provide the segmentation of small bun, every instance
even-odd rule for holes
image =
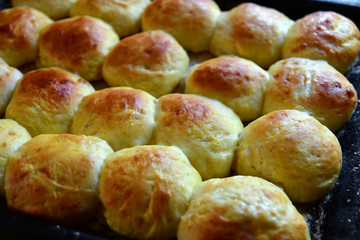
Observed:
[[[19,6],[28,6],[38,10],[44,13],[51,18],[55,20],[56,19],[64,18],[69,16],[69,12],[71,7],[76,0],[11,0],[11,2],[14,7]]]
[[[233,54],[251,60],[263,68],[267,68],[281,58],[281,51],[283,42],[288,30],[293,23],[288,17],[274,9],[263,7],[253,3],[243,3],[227,12],[223,12],[222,16],[219,18],[215,32],[210,45],[210,50],[214,55],[219,56],[225,54]]]
[[[18,124],[17,122],[10,119],[0,119],[0,177],[0,196],[4,195],[4,181],[5,169],[9,158],[20,146],[32,138],[25,128]]]
[[[290,28],[285,40],[282,51],[283,58],[298,57],[308,58],[312,59],[325,60],[339,71],[344,74],[350,70],[355,62],[360,52],[360,34],[359,30],[351,20],[335,12],[324,12],[320,11],[307,15],[296,21],[294,25]]]
[[[70,132],[70,126],[74,113],[77,109],[83,97],[95,91],[90,83],[79,77],[67,71],[56,68],[47,68],[32,71],[25,74],[18,84],[13,97],[6,110],[5,117],[15,120],[27,129],[32,136],[35,136],[44,133],[65,133]]]
[[[101,69],[105,57],[112,48],[119,40],[118,36],[114,31],[111,26],[99,19],[82,15],[81,17],[75,17],[57,21],[45,28],[40,37],[39,44],[39,58],[36,65],[40,68],[45,67],[60,67],[79,74],[82,77],[89,81],[101,79],[102,75]]]
[[[70,225],[85,221],[94,216],[98,211],[100,204],[97,193],[98,189],[99,174],[105,158],[113,152],[110,146],[103,140],[93,137],[79,136],[67,134],[44,134],[33,138],[21,146],[10,158],[6,169],[5,184],[6,199],[9,208],[15,211],[43,218],[59,224],[65,224]]]
[[[320,123],[314,118],[305,113],[295,110],[281,110],[272,112],[255,120],[245,127],[241,135],[234,165],[234,169],[238,174],[256,176],[266,179],[283,188],[288,195],[290,199],[296,202],[307,202],[316,201],[327,193],[332,187],[339,175],[342,165],[342,156],[341,147],[336,136],[327,128]]]
[[[52,20],[42,13],[29,7],[15,7],[0,11],[0,57],[8,64],[14,67],[18,67],[26,63],[35,61],[38,56],[38,42],[40,33],[44,27],[52,23]]]
[[[73,6],[70,12],[71,16],[87,15],[99,18],[110,24],[114,29],[120,37],[121,37],[140,32],[141,28],[141,17],[144,10],[150,2],[150,0],[119,0],[115,1],[101,0],[77,0]]]
[[[105,208],[105,217],[110,227],[115,231],[127,237],[139,239],[171,239],[175,237],[177,228],[181,218],[187,209],[192,192],[195,186],[201,182],[201,178],[199,174],[191,165],[186,157],[181,150],[175,147],[159,146],[140,146],[132,148],[124,149],[115,153],[110,155],[106,160],[101,173],[99,186],[100,192],[100,198]]]
[[[271,79],[264,99],[263,114],[276,110],[285,109],[296,109],[305,112],[318,119],[323,124],[333,131],[337,130],[348,120],[355,109],[358,100],[356,91],[351,83],[345,77],[326,62],[325,61],[296,58],[281,60],[270,67],[269,72]]]
[[[74,116],[72,124],[72,133],[96,136],[107,141],[115,151],[128,147],[147,144],[150,140],[155,123],[154,119],[156,99],[152,96],[144,91],[125,87],[121,88],[107,88],[84,97],[77,111]]]
[[[18,69],[10,67],[0,58],[0,116],[4,114],[6,108],[9,103],[15,89],[16,85],[23,75]]]
[[[153,135],[155,144],[172,146],[176,146],[183,150],[193,166],[197,169],[203,179],[207,179],[215,177],[225,177],[229,175],[236,145],[243,125],[238,116],[229,108],[216,100],[200,96],[188,94],[169,94],[160,98],[157,107],[156,126]]]
[[[155,30],[160,29],[170,34],[187,50],[194,52],[199,52],[208,50],[210,41],[215,29],[218,16],[220,15],[221,11],[215,1],[211,0],[154,0],[145,10],[142,19],[142,26],[144,31],[149,30]]]
[[[185,93],[199,94],[210,98],[217,99],[229,107],[239,116],[242,121],[250,121],[260,116],[262,108],[263,99],[269,80],[269,74],[253,62],[237,57],[218,57],[206,61],[192,68],[185,82]]]
[[[235,176],[230,178],[218,179],[211,179],[200,184],[195,190],[188,210],[181,220],[177,235],[178,240],[185,240],[189,239],[196,240],[221,239],[276,239],[299,240],[310,240],[310,235],[306,221],[293,205],[282,189],[262,179],[248,176]]]
[[[178,44],[174,38],[162,31],[149,31],[133,35],[124,39],[117,44],[106,57],[103,67],[103,73],[105,81],[111,86],[127,86],[144,90],[148,92],[155,97],[159,97],[172,91],[179,83],[186,73],[189,63],[189,58],[185,50]]]

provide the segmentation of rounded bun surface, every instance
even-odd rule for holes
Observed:
[[[106,57],[103,67],[103,73],[105,81],[111,86],[126,86],[141,89],[148,92],[155,97],[159,97],[172,91],[179,83],[186,73],[189,63],[189,58],[186,52],[177,42],[172,36],[162,31],[149,31],[133,35],[124,39],[117,44]]]
[[[102,75],[102,66],[105,57],[113,47],[119,40],[118,36],[110,25],[99,19],[87,16],[80,16],[57,21],[45,28],[40,37],[39,42],[39,58],[37,62],[37,67],[60,67],[79,74],[82,77],[89,81],[101,79]]]
[[[110,146],[103,140],[93,137],[80,136],[68,134],[44,134],[33,138],[21,146],[9,159],[5,176],[5,190],[8,207],[12,210],[46,219],[56,223],[72,225],[89,218],[93,216],[98,210],[100,206],[100,202],[98,198],[98,184],[100,171],[104,160],[107,156],[113,152]]]
[[[11,67],[0,58],[0,116],[4,114],[7,106],[9,103],[15,89],[16,85],[23,75],[18,69],[14,68]]]
[[[66,133],[70,132],[70,127],[73,116],[79,105],[83,97],[95,91],[90,83],[74,74],[58,68],[46,68],[36,70],[26,73],[20,81],[10,102],[6,110],[5,117],[16,121],[27,129],[32,136],[35,136],[44,133]]]
[[[31,7],[40,11],[44,13],[48,16],[53,19],[58,19],[68,17],[71,6],[77,1],[75,0],[11,0],[11,2],[14,7],[19,6],[26,6]]]
[[[219,100],[220,101],[229,107],[239,116],[242,121],[250,121],[260,116],[262,108],[263,99],[269,80],[269,74],[264,70],[254,63],[248,60],[236,57],[218,57],[206,61],[193,67],[185,81],[185,93],[196,94]]]
[[[290,58],[278,62],[271,66],[269,70],[270,78],[270,82],[264,99],[263,114],[276,110],[285,109],[294,109],[306,112],[317,119],[323,124],[333,131],[338,129],[348,120],[355,109],[358,100],[356,91],[351,83],[340,73],[326,62],[324,61],[299,58]]]
[[[309,202],[317,200],[326,194],[332,187],[339,175],[342,165],[342,156],[341,147],[336,137],[333,133],[314,118],[305,113],[295,110],[281,110],[272,112],[255,120],[245,127],[241,135],[234,165],[235,171],[242,175],[248,175],[261,177],[270,181],[283,188],[288,195],[290,199],[296,202]]]
[[[183,150],[185,154],[204,180],[215,177],[225,177],[229,175],[236,145],[238,141],[239,135],[243,127],[242,123],[238,116],[229,108],[220,102],[212,99],[200,96],[188,94],[171,94],[161,97],[158,102],[157,111],[156,124],[153,135],[153,140],[155,144],[172,146],[176,146]]]
[[[288,35],[286,36],[282,51],[283,58],[298,57],[325,60],[339,71],[344,74],[349,71],[355,62],[360,52],[360,34],[359,30],[351,20],[335,12],[326,12],[320,11],[305,16],[295,22],[293,26],[289,30]]]
[[[141,29],[141,17],[144,10],[150,2],[150,0],[119,0],[115,1],[103,0],[77,0],[71,9],[70,13],[72,16],[87,15],[99,18],[110,24],[114,29],[120,37],[126,36],[132,34],[139,32]]]
[[[0,176],[0,196],[4,194],[4,182],[5,168],[9,158],[20,146],[32,138],[25,128],[18,124],[17,122],[10,119],[0,119]]]
[[[223,12],[221,17],[219,18],[216,29],[210,44],[210,50],[214,55],[218,56],[226,54],[233,54],[251,60],[263,68],[267,68],[281,58],[281,51],[284,40],[289,28],[294,23],[288,17],[274,9],[263,7],[253,3],[243,3],[227,12]]]
[[[26,63],[35,61],[38,56],[38,44],[40,32],[48,25],[52,23],[52,20],[43,13],[29,7],[15,7],[13,8],[5,9],[0,11],[0,57],[8,64],[14,67],[18,67]]]
[[[152,96],[144,91],[125,87],[120,87],[116,88],[107,88],[84,97],[77,111],[74,116],[72,124],[72,133],[96,136],[107,141],[110,145],[116,151],[124,148],[147,144],[150,140],[155,123],[154,119],[156,99]]]
[[[176,147],[158,146],[150,146],[139,146],[118,151],[108,156],[101,172],[99,188],[100,190],[100,198],[105,208],[105,217],[110,227],[115,231],[127,237],[139,239],[170,239],[175,237],[178,225],[181,217],[187,210],[192,192],[196,185],[201,182],[201,178],[199,174],[192,166],[182,151]]]
[[[215,1],[211,0],[154,0],[145,10],[142,19],[142,27],[144,31],[160,29],[170,34],[187,50],[194,52],[200,52],[209,50],[210,41],[215,29],[218,16],[220,15],[221,11]]]
[[[219,179],[213,179],[202,182],[194,191],[192,199],[188,210],[181,220],[177,236],[179,240],[188,240],[186,239],[201,240],[238,239],[262,239],[295,240],[310,240],[310,235],[306,221],[293,205],[282,189],[267,181],[260,178],[245,176],[236,176],[232,177]]]

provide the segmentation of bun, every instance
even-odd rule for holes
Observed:
[[[261,115],[263,99],[269,80],[269,75],[267,72],[251,61],[236,57],[217,57],[201,63],[192,68],[185,82],[185,93],[197,94],[216,99],[220,101],[229,107],[239,116],[242,121],[249,121],[253,120]]]
[[[272,112],[255,120],[245,127],[241,135],[234,165],[234,169],[238,174],[256,176],[266,179],[283,188],[291,200],[298,202],[309,202],[318,200],[330,190],[338,177],[342,166],[342,156],[341,147],[335,135],[327,128],[320,123],[314,118],[305,113],[295,110],[281,110]]]
[[[333,131],[337,130],[348,120],[355,109],[358,100],[356,91],[351,83],[340,73],[324,61],[296,58],[290,58],[278,62],[270,67],[269,72],[271,79],[264,99],[263,114],[276,110],[285,109],[295,109],[303,111],[318,119],[323,124]]]
[[[162,97],[158,100],[157,110],[156,125],[153,135],[153,140],[155,144],[161,145],[176,146],[183,150],[193,166],[197,169],[203,179],[207,179],[217,177],[225,177],[229,175],[236,145],[243,125],[238,116],[229,108],[224,105],[219,101],[200,96],[188,94],[170,94]]]
[[[110,146],[104,141],[94,137],[79,136],[67,134],[44,134],[33,138],[21,146],[10,158],[6,169],[5,184],[6,199],[9,208],[15,211],[47,219],[55,223],[71,225],[87,220],[91,217],[98,211],[100,204],[98,197],[98,186],[99,174],[105,158],[113,152]]]
[[[103,67],[103,73],[105,81],[111,86],[126,86],[141,89],[148,92],[155,97],[159,97],[172,91],[179,83],[186,73],[189,63],[189,58],[185,50],[178,44],[174,38],[162,31],[149,31],[133,35],[124,39],[117,44],[106,57]]]
[[[27,130],[17,123],[17,122],[10,119],[0,119],[0,140],[1,138],[0,145],[0,196],[4,195],[4,181],[5,169],[9,158],[20,146],[26,142],[31,139],[31,137]]]
[[[339,71],[344,74],[350,70],[355,62],[360,52],[360,34],[359,30],[351,20],[341,15],[334,12],[324,12],[320,11],[307,15],[296,21],[294,25],[290,28],[285,40],[282,51],[282,58],[299,57],[321,60],[325,60]]]
[[[82,16],[60,20],[52,24],[45,28],[40,37],[39,44],[39,58],[36,65],[40,68],[47,67],[60,67],[79,74],[82,77],[89,81],[101,79],[102,75],[101,69],[105,57],[112,48],[119,40],[117,35],[111,26],[99,19],[86,16]]]
[[[16,7],[12,8],[6,9],[0,11],[0,57],[9,65],[13,67],[18,67],[26,63],[35,61],[38,56],[38,42],[40,33],[44,27],[52,23],[52,20],[42,13],[34,9],[27,7]]]
[[[248,176],[235,176],[230,178],[218,179],[211,179],[200,184],[195,190],[188,210],[181,221],[177,235],[179,240],[191,239],[196,240],[221,239],[277,239],[300,240],[310,240],[310,236],[306,221],[303,217],[296,209],[283,191],[278,187],[262,179]]]
[[[144,31],[160,29],[170,34],[187,50],[194,52],[199,52],[208,50],[210,41],[215,29],[218,16],[220,15],[221,11],[215,1],[211,0],[154,0],[145,10],[142,19],[142,27]]]
[[[169,239],[175,237],[177,228],[181,217],[187,209],[192,192],[195,186],[201,182],[201,178],[199,174],[191,165],[186,157],[181,150],[175,147],[157,146],[140,146],[132,148],[124,149],[114,153],[107,158],[101,173],[100,182],[100,197],[105,208],[105,217],[110,227],[115,231],[127,237],[139,239]]]
[[[132,34],[139,32],[141,29],[141,17],[144,10],[150,2],[150,0],[119,0],[115,1],[97,0],[77,0],[73,6],[70,12],[71,16],[87,15],[99,18],[110,24],[114,29],[120,37],[126,36]]]
[[[48,68],[31,71],[25,74],[18,84],[13,97],[6,110],[5,117],[16,121],[27,129],[32,136],[34,136],[45,133],[65,133],[70,132],[70,126],[73,116],[79,105],[83,97],[95,91],[93,87],[85,80],[67,71],[56,68]]]
[[[107,141],[115,151],[128,147],[139,145],[147,144],[150,140],[155,123],[154,119],[156,99],[149,94],[141,90],[121,87],[117,88],[109,88],[101,90],[84,97],[77,111],[74,116],[72,124],[72,133],[96,136]]]
[[[48,16],[53,19],[58,19],[68,17],[71,6],[77,1],[75,0],[11,0],[11,2],[14,7],[19,6],[28,6],[38,10],[44,13]]]
[[[222,16],[219,18],[216,29],[210,44],[210,50],[214,55],[218,56],[226,54],[233,54],[251,60],[263,68],[267,68],[281,58],[281,50],[283,42],[288,30],[293,23],[288,17],[274,9],[263,7],[253,3],[243,3],[227,12],[223,12]]]
[[[22,78],[23,74],[18,70],[9,66],[0,58],[0,116],[4,114],[6,108],[9,103],[12,96],[17,83]]]

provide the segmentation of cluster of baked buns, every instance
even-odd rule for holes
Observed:
[[[39,217],[67,226],[79,225],[100,214],[113,231],[123,236],[138,239],[255,239],[310,239],[309,229],[305,219],[292,204],[316,201],[328,193],[338,178],[342,165],[341,147],[334,133],[349,119],[357,104],[357,92],[344,75],[355,63],[360,51],[360,32],[351,20],[334,12],[315,12],[294,22],[279,11],[252,3],[242,3],[228,11],[222,11],[214,0],[79,0],[33,1],[12,0],[13,7],[0,11],[0,98],[0,172],[0,194],[5,196],[10,210]]]

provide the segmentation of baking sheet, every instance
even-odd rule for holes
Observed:
[[[360,103],[357,107],[350,120],[336,134],[341,144],[343,153],[343,167],[338,180],[330,193],[316,203],[297,205],[298,209],[302,212],[308,221],[312,240],[356,240],[360,239]],[[90,240],[95,239],[120,239],[105,227],[106,226],[101,220],[87,223],[85,226],[78,228],[67,228],[49,223],[29,216],[20,215],[7,211],[5,199],[0,199],[0,239],[86,239]],[[300,18],[306,14],[320,10],[331,10],[343,14],[351,19],[360,27],[360,0],[343,1],[321,0],[262,0],[253,0],[258,4],[275,8],[282,12],[294,20]],[[349,80],[354,86],[360,97],[360,62],[358,62],[350,73],[346,75]],[[218,4],[223,10],[227,10],[244,1],[234,0],[217,0]],[[9,1],[0,0],[0,8],[3,8]]]

